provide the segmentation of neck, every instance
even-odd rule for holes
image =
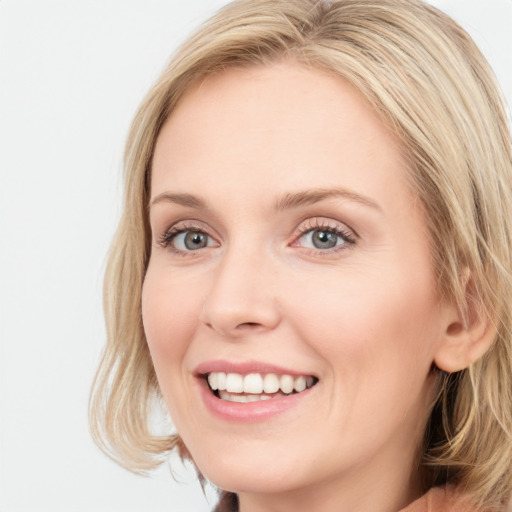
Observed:
[[[389,453],[382,453],[379,461],[373,460],[368,464],[364,464],[348,469],[342,474],[335,475],[329,480],[322,479],[307,486],[280,492],[269,493],[265,492],[253,493],[239,492],[239,512],[304,512],[313,510],[317,512],[395,512],[404,508],[422,495],[424,491],[418,478],[411,479],[411,475],[418,475],[417,455],[413,447],[408,454],[406,447],[403,452],[397,452],[395,446],[392,453],[401,453],[400,458],[395,464],[389,465]],[[411,461],[405,465],[403,461]]]
[[[405,492],[401,490],[393,490],[388,487],[389,478],[385,483],[377,480],[369,482],[365,485],[350,486],[350,482],[346,481],[346,485],[340,486],[339,482],[325,483],[321,486],[317,486],[313,489],[303,489],[276,494],[250,494],[242,493],[238,496],[240,512],[302,512],[314,510],[316,512],[395,512],[404,508],[418,498],[423,493],[415,487],[407,488]]]

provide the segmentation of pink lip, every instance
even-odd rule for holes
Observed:
[[[202,400],[208,411],[217,417],[226,421],[252,423],[266,420],[302,403],[309,398],[316,386],[307,389],[302,392],[255,402],[241,403],[222,400],[214,395],[208,385],[204,376],[209,373],[214,372],[237,373],[244,375],[251,373],[272,373],[280,375],[290,375],[296,377],[302,375],[313,375],[306,372],[301,372],[258,361],[232,362],[222,360],[206,361],[198,365],[194,372],[197,377],[197,382]]]
[[[293,407],[300,405],[303,401],[308,399],[316,386],[299,393],[273,398],[269,400],[244,403],[226,401],[216,397],[211,391],[205,379],[201,377],[198,381],[201,397],[206,407],[212,414],[221,419],[230,422],[253,423],[266,420],[279,414]]]
[[[251,373],[263,373],[261,374],[273,373],[281,375],[289,375],[296,377],[303,375],[313,375],[306,372],[300,372],[271,364],[257,361],[233,362],[221,360],[216,360],[212,361],[206,361],[197,366],[194,372],[197,375],[204,375],[213,372],[236,373],[244,375]]]

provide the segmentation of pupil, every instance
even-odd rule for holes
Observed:
[[[335,247],[337,242],[337,234],[327,231],[315,231],[313,234],[313,243],[316,248],[322,248],[322,249]]]
[[[203,233],[195,232],[189,232],[185,237],[184,243],[187,249],[194,250],[200,248],[206,247],[206,237]]]

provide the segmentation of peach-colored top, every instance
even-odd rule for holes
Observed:
[[[436,487],[432,489],[425,495],[403,509],[399,512],[473,512],[475,509],[465,497],[459,493],[455,492],[453,488],[448,486],[447,488]]]
[[[445,488],[437,487],[432,489],[423,496],[398,512],[473,512],[476,510],[464,496],[456,492],[453,487],[448,486]],[[224,493],[219,503],[213,512],[238,512],[238,501],[235,493]]]

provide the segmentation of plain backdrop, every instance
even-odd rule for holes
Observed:
[[[0,0],[0,512],[207,512],[214,503],[210,492],[210,504],[203,496],[192,472],[172,460],[175,482],[166,464],[149,479],[133,475],[114,464],[93,445],[88,432],[87,407],[89,388],[105,339],[100,292],[106,254],[120,210],[121,161],[124,139],[136,107],[179,42],[206,17],[227,2],[219,0]],[[438,0],[431,2],[453,16],[472,34],[493,66],[510,105],[512,101],[512,0]]]

